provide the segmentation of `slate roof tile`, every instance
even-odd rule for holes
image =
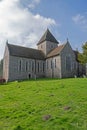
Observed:
[[[52,50],[48,53],[47,58],[55,56],[60,54],[60,53],[65,46],[67,44],[62,44],[64,45],[61,45]]]
[[[45,58],[45,56],[43,52],[39,50],[25,47],[19,46],[17,45],[7,44],[9,50],[9,54],[12,56],[21,57],[35,59],[44,60]]]

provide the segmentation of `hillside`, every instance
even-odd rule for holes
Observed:
[[[35,81],[11,82],[5,85],[0,85],[0,130],[86,130],[87,128],[87,80],[86,78],[80,79],[82,78],[78,78],[74,79],[47,79],[37,80]]]

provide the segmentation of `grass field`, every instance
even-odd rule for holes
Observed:
[[[9,83],[4,85],[0,85],[0,130],[87,130],[87,79],[85,78],[77,78],[75,79],[43,79],[34,81],[12,82]]]

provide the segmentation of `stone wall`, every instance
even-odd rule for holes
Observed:
[[[57,47],[58,47],[58,44],[53,42],[47,41],[46,42],[46,54],[47,54],[52,50]]]
[[[3,78],[7,81],[8,81],[9,75],[9,53],[7,45],[6,45],[3,59]]]
[[[60,55],[61,55],[61,68],[62,74],[62,78],[70,77],[74,77],[76,75],[77,77],[78,73],[78,67],[75,55],[70,45],[70,44],[67,43],[62,51]],[[69,70],[66,69],[66,57],[69,56],[70,56],[71,60],[71,69]]]
[[[38,49],[44,52],[45,55],[47,55],[49,51],[50,51],[58,46],[57,43],[55,43],[48,41],[44,41],[44,42],[38,45]]]
[[[44,41],[44,42],[38,45],[38,50],[41,50],[46,56],[46,41]]]
[[[6,80],[6,81],[21,80],[33,78],[37,78],[46,77],[44,76],[51,78],[61,78],[74,77],[75,75],[78,76],[78,69],[82,71],[81,72],[83,71],[83,67],[81,66],[77,63],[75,55],[69,43],[67,43],[64,47],[60,54],[56,56],[48,58],[45,60],[31,59],[20,57],[13,56],[9,56],[9,53],[7,45],[6,46],[4,55],[3,66],[3,78],[7,79]],[[39,45],[38,44],[38,49],[43,51],[46,54],[52,49],[58,46],[56,43],[48,42],[48,40],[46,43],[46,41]],[[71,66],[70,70],[67,70],[66,67],[66,57],[69,56],[71,60]]]
[[[46,59],[46,77],[55,78],[61,78],[61,60],[60,56],[57,56],[53,57]]]
[[[33,59],[24,58],[12,56],[10,56],[10,63],[9,61],[10,66],[8,67],[10,67],[9,72],[9,81],[16,80],[20,80],[32,78],[41,77],[45,77],[45,61],[41,60],[37,60]],[[21,62],[21,70],[20,67],[20,60]],[[44,69],[43,67],[44,65]]]

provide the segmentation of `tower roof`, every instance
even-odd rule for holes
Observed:
[[[45,41],[50,41],[58,44],[59,43],[51,33],[48,28],[46,31],[39,41],[37,45],[38,45]]]

